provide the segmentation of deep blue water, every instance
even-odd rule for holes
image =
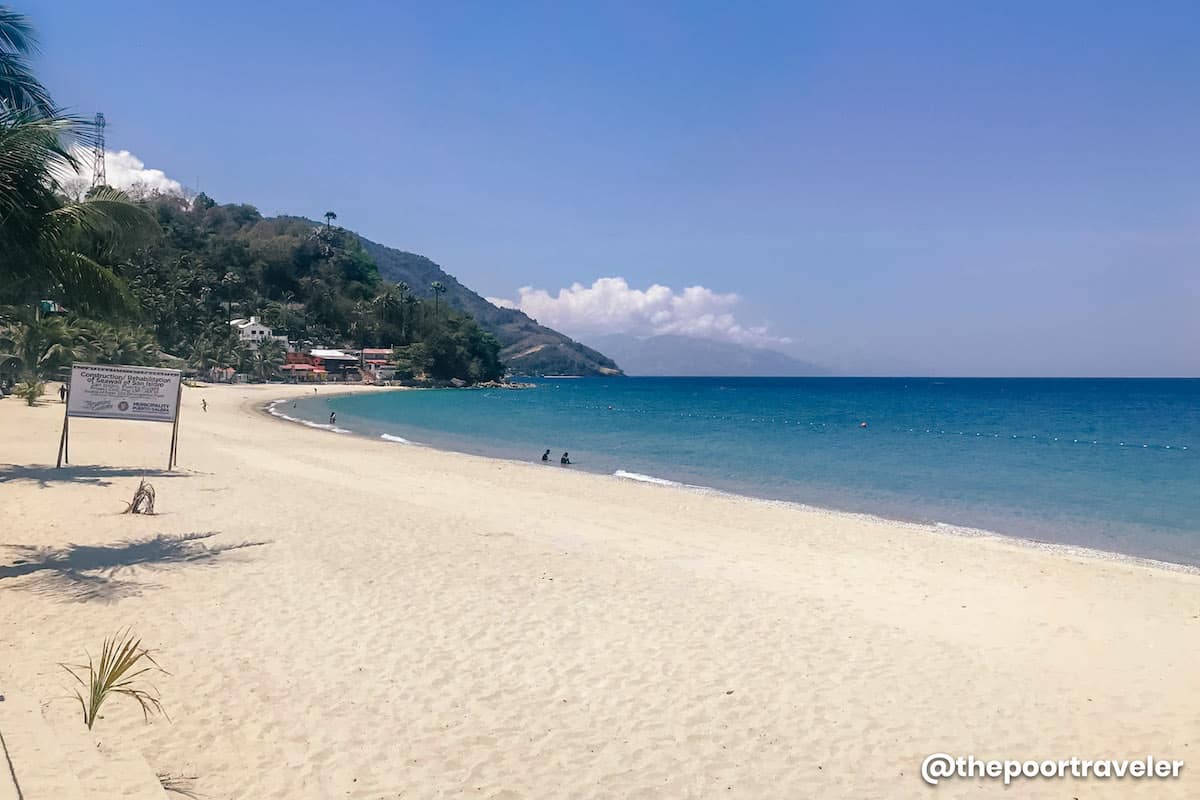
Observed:
[[[618,470],[752,495],[910,520],[975,527],[1036,540],[1079,545],[1200,566],[1200,380],[1077,379],[894,379],[600,378],[538,381],[534,390],[428,390],[303,400],[290,414],[324,422],[335,409],[339,426],[371,437],[386,434],[446,449],[535,461],[550,447],[555,470],[562,451],[570,451],[573,468],[611,474]]]

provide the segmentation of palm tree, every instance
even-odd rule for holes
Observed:
[[[402,282],[388,288],[371,302],[378,322],[385,326],[397,326],[403,339],[405,317],[406,301],[409,289],[407,285]],[[382,341],[380,344],[389,344]]]
[[[433,298],[435,302],[435,318],[437,318],[439,314],[439,297],[447,291],[447,287],[440,281],[435,281],[431,283],[431,289],[433,292]]]
[[[216,347],[210,338],[203,336],[194,342],[188,360],[189,365],[209,376],[217,363]]]
[[[0,7],[0,255],[0,301],[25,302],[54,289],[75,308],[132,306],[123,283],[103,262],[123,240],[147,236],[159,229],[153,218],[119,192],[102,186],[77,203],[64,201],[65,183],[81,170],[77,152],[86,152],[91,129],[86,122],[55,110],[45,90],[28,69],[26,58],[35,48],[31,30],[24,16]]]
[[[243,290],[244,282],[241,276],[231,271],[224,273],[220,281],[226,301],[227,311],[227,322],[232,322],[232,303],[235,296],[240,296]]]
[[[374,303],[361,300],[354,303],[351,309],[351,334],[360,348],[366,347],[368,334],[374,326],[370,311]]]
[[[421,301],[415,296],[411,294],[402,294],[402,303],[405,309],[401,322],[401,337],[405,345],[409,343],[416,318],[417,308]]]
[[[82,339],[80,329],[58,316],[40,317],[32,313],[26,312],[17,314],[0,331],[0,364],[17,364],[21,374],[27,378],[40,379],[53,376],[58,368],[69,365],[87,354],[87,349]]]
[[[337,214],[332,211],[328,211],[323,215],[326,222],[327,229],[331,228],[331,222],[337,219]]]
[[[79,340],[86,358],[102,364],[143,365],[152,365],[158,360],[158,348],[153,336],[144,331],[124,326],[120,327],[101,322],[89,321],[82,325]]]
[[[54,116],[55,110],[48,92],[33,75],[27,59],[37,51],[37,42],[32,27],[24,16],[0,5],[0,107],[16,111],[31,111],[48,118]]]
[[[277,339],[267,339],[260,342],[252,357],[253,373],[260,379],[265,381],[278,375],[281,367],[285,360],[286,351],[284,345]]]
[[[195,341],[188,360],[190,365],[204,373],[211,379],[216,376],[217,370],[236,369],[248,361],[248,354],[244,352],[238,339],[228,330],[222,330],[218,327],[210,330]]]
[[[411,290],[409,286],[406,282],[402,281],[395,286],[399,302],[398,315],[398,324],[400,336],[402,341],[406,339],[407,333],[407,328],[412,315],[408,311],[411,307],[410,301],[411,295]]]

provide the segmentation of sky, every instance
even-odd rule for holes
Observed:
[[[110,173],[202,190],[220,202],[248,202],[267,214],[338,215],[338,223],[381,243],[427,255],[468,286],[573,335],[684,333],[776,349],[848,374],[1199,376],[1200,348],[1200,4],[1075,2],[541,3],[90,2],[9,0],[38,26],[43,48],[36,67],[58,102],[81,114],[106,113]]]

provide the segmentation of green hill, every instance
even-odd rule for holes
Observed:
[[[380,276],[386,281],[407,283],[416,294],[424,294],[433,281],[441,281],[447,289],[443,299],[449,306],[470,315],[500,342],[502,359],[513,373],[524,375],[606,375],[623,374],[612,359],[556,331],[539,324],[520,311],[497,307],[463,285],[434,262],[423,256],[387,247],[359,236],[360,241],[377,266]]]

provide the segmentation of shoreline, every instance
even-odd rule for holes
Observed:
[[[809,513],[837,515],[856,520],[902,527],[926,535],[992,540],[1020,547],[1069,557],[1130,564],[1186,574],[1200,575],[1200,565],[1187,564],[1080,545],[1044,541],[981,528],[937,521],[924,522],[869,513],[819,506],[801,502],[755,495],[708,486],[685,483],[655,476],[639,475],[618,470],[614,473],[592,471],[582,468],[574,472],[601,478],[614,479],[665,489],[674,489],[787,508]],[[298,394],[257,404],[255,410],[270,419],[307,428],[356,437],[364,441],[378,441],[383,438],[343,428],[331,430],[328,425],[274,412],[274,405],[296,399],[312,399],[309,395]],[[508,464],[543,468],[540,464],[499,456],[475,454],[395,437],[383,441],[430,449],[437,452],[501,462]],[[423,387],[364,387],[363,389],[378,391],[421,391]],[[350,396],[363,392],[342,390],[320,396],[330,399]]]
[[[268,423],[263,404],[295,394],[270,385],[184,389],[178,470],[164,471],[170,425],[97,420],[72,421],[70,468],[52,468],[63,410],[53,401],[32,408],[0,400],[0,504],[15,521],[0,539],[0,676],[8,707],[27,709],[55,740],[114,766],[104,797],[133,797],[132,782],[154,773],[193,776],[197,794],[234,800],[378,800],[383,797],[626,798],[918,797],[928,792],[918,768],[929,753],[1022,759],[1058,757],[1187,759],[1197,746],[1200,575],[1145,564],[1023,546],[1006,537],[965,537],[911,524],[420,447],[396,447],[378,439]],[[114,698],[88,733],[59,663],[75,663],[129,625],[168,673],[153,680],[169,717],[144,720],[136,703]],[[1021,797],[1182,798],[1195,796],[1198,776],[1187,769],[1174,781],[1024,781]],[[70,756],[51,748],[17,750],[17,773],[61,769]],[[1011,795],[1001,783],[946,780],[936,791],[949,798]],[[143,476],[158,490],[155,517],[120,513]]]

